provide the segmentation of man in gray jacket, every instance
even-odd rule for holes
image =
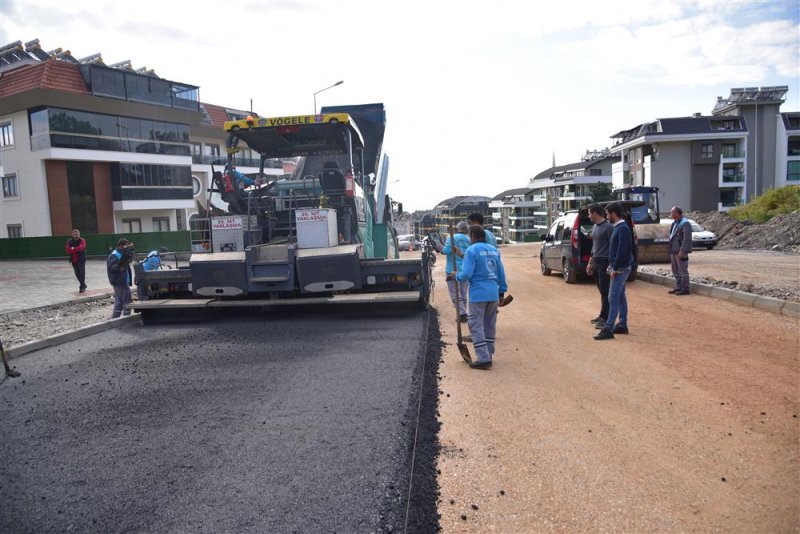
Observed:
[[[586,268],[587,274],[595,277],[601,300],[601,309],[599,315],[591,321],[597,329],[602,329],[607,319],[609,310],[608,295],[610,284],[610,277],[607,271],[609,263],[609,244],[614,226],[605,219],[604,209],[599,204],[591,204],[589,208],[589,218],[594,224],[591,235],[592,241],[592,247],[591,258]]]
[[[685,216],[682,208],[675,206],[671,208],[670,214],[673,222],[670,228],[670,234],[669,249],[672,271],[676,281],[675,288],[669,291],[670,294],[681,295],[690,295],[690,279],[688,271],[689,255],[692,249],[692,232],[691,225]]]

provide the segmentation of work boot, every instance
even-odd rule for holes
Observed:
[[[618,324],[614,327],[613,332],[613,334],[628,334],[629,332],[627,326],[623,326],[623,325]]]

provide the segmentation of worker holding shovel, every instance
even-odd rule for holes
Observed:
[[[455,273],[461,269],[463,254],[471,244],[468,236],[469,226],[465,221],[460,221],[457,226],[457,233],[448,237],[442,251],[446,256],[447,260],[445,269],[446,279],[450,297],[456,308],[460,322],[466,323],[468,319],[467,308],[468,283],[458,284],[455,280]],[[456,285],[458,285],[458,294],[457,292]]]
[[[469,325],[477,360],[470,363],[470,368],[488,370],[492,365],[492,357],[495,352],[496,321],[498,306],[505,301],[507,286],[505,274],[499,251],[487,243],[484,229],[476,224],[469,228],[469,235],[472,245],[465,252],[462,265],[456,276],[457,282],[469,282]]]

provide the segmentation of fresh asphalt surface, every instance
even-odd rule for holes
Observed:
[[[24,356],[23,377],[0,380],[0,418],[3,422],[0,470],[0,532],[141,532],[369,532],[402,530],[410,507],[410,531],[423,532],[436,530],[435,433],[436,371],[441,353],[425,347],[430,332],[433,347],[440,349],[435,312],[378,316],[334,311],[312,314],[306,310],[167,325],[130,325]],[[421,405],[423,423],[416,424]]]

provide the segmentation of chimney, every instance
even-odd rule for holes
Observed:
[[[692,115],[694,119],[695,118],[701,118],[703,113],[697,112]]]

